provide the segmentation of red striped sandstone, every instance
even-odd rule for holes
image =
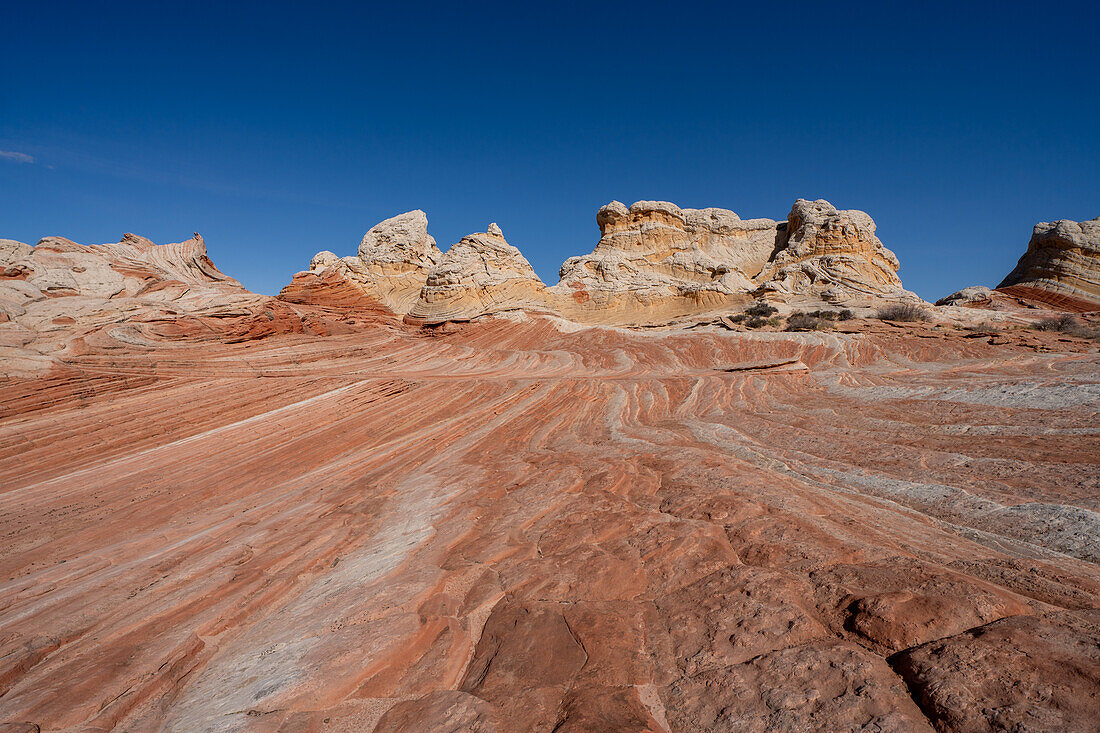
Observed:
[[[58,247],[27,254],[38,282],[63,285],[59,255],[96,252],[96,295],[38,290],[0,328],[7,376],[0,381],[0,716],[10,730],[569,731],[1086,729],[1100,717],[1100,485],[1100,358],[1092,341],[1029,330],[981,335],[933,325],[850,321],[842,333],[793,333],[585,328],[538,315],[417,329],[336,274],[296,278],[280,301],[250,294],[206,265],[197,240],[167,251],[126,243],[93,250]],[[8,277],[4,292],[22,293],[32,280]]]

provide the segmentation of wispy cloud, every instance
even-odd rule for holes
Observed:
[[[5,159],[20,163],[34,163],[36,159],[32,156],[21,152],[0,150],[0,159]]]

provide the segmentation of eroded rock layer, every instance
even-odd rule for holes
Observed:
[[[896,257],[875,235],[876,225],[867,213],[856,210],[838,210],[825,200],[810,201],[799,199],[793,206],[775,256],[765,267],[759,278],[762,293],[782,298],[817,295],[830,302],[867,302],[881,299],[916,300],[916,295],[904,290],[897,274],[899,263]]]
[[[933,326],[847,320],[844,333],[754,333],[563,327],[557,318],[520,317],[420,328],[404,324],[375,298],[357,298],[336,273],[298,282],[296,302],[254,296],[206,269],[196,243],[168,251],[124,243],[103,251],[106,270],[65,245],[16,253],[5,288],[36,293],[0,330],[3,364],[38,349],[36,369],[6,370],[0,384],[0,719],[14,730],[192,730],[371,731],[1086,730],[1100,718],[1100,433],[1100,356],[1091,342],[1040,332],[1003,336]],[[503,280],[525,272],[495,230],[466,245],[479,256],[501,251]],[[177,296],[159,307],[139,295],[175,289]],[[74,294],[60,262],[89,281]]]
[[[467,236],[450,248],[439,263],[429,273],[417,301],[407,313],[410,318],[427,324],[448,321],[467,321],[484,315],[512,310],[547,310],[546,288],[519,250],[506,242],[500,228],[494,223],[489,226],[487,232]]]
[[[777,235],[776,222],[766,219],[743,221],[734,212],[722,209],[684,210],[669,202],[639,201],[628,207],[616,201],[601,208],[596,218],[602,235],[592,254],[567,260],[560,270],[560,281],[552,290],[558,313],[583,322],[622,323],[644,323],[665,321],[691,313],[702,313],[749,302],[753,281],[775,248]]]
[[[629,207],[615,200],[600,209],[596,219],[602,236],[591,254],[569,258],[560,268],[558,284],[547,288],[518,249],[507,243],[494,223],[486,233],[468,235],[443,256],[428,233],[426,215],[419,210],[385,221],[368,232],[357,256],[341,258],[329,251],[320,252],[312,259],[310,272],[297,275],[293,292],[315,286],[320,276],[331,272],[375,300],[419,323],[464,321],[490,314],[511,311],[554,314],[580,323],[631,326],[664,324],[694,316],[729,311],[761,297],[797,304],[829,303],[874,305],[896,300],[920,300],[900,286],[897,258],[876,238],[874,221],[863,211],[838,211],[828,201],[797,201],[786,223],[765,219],[742,220],[735,212],[720,208],[684,209],[665,201],[637,201]]]
[[[1090,221],[1076,222],[1069,220],[1036,224],[1027,249],[1014,270],[1001,282],[997,289],[1026,288],[1035,296],[1083,302],[1100,310],[1100,217]]]

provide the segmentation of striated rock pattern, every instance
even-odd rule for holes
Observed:
[[[142,237],[127,233],[118,244],[84,246],[60,237],[45,237],[34,247],[4,239],[0,251],[0,325],[5,326],[0,338],[0,359],[8,376],[49,370],[63,353],[84,349],[84,336],[99,338],[107,331],[135,348],[145,343],[136,330],[135,323],[170,322],[207,316],[233,317],[253,313],[265,299],[244,289],[240,283],[220,272],[210,261],[201,235],[177,244],[157,245]]]
[[[438,323],[446,321],[464,321],[488,314],[520,309],[545,310],[547,302],[544,285],[519,250],[506,242],[500,228],[493,222],[486,233],[468,235],[448,250],[441,262],[430,271],[416,303],[408,312],[409,318],[426,323]]]
[[[809,201],[800,198],[792,208],[776,255],[765,267],[759,278],[762,293],[780,298],[791,296],[818,295],[829,302],[848,303],[880,299],[916,299],[915,295],[903,289],[897,274],[899,263],[895,255],[882,244],[875,234],[876,225],[869,215],[859,210],[838,210],[825,200]]]
[[[1100,217],[1089,221],[1078,222],[1063,220],[1051,223],[1043,222],[1036,224],[1026,251],[1015,268],[998,286],[999,290],[1012,289],[1020,294],[1041,297],[1045,294],[1071,301],[1082,301],[1093,310],[1100,310]]]
[[[249,294],[209,265],[199,240],[163,248],[136,239],[95,249],[49,239],[41,249],[5,244],[4,301],[37,292],[0,330],[0,595],[0,723],[12,730],[575,731],[877,730],[882,731],[1089,730],[1100,717],[1100,356],[1091,342],[1038,331],[1001,335],[855,319],[842,332],[766,333],[567,327],[552,317],[486,319],[426,329],[406,324],[330,267],[288,286],[297,303]],[[455,245],[429,278],[443,293],[450,277],[489,304],[531,284],[523,261],[492,227]],[[674,211],[645,214],[678,231]],[[12,368],[37,348],[37,368]]]

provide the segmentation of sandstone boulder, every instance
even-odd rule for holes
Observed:
[[[791,209],[785,229],[781,234],[777,252],[758,277],[761,294],[787,300],[792,296],[816,296],[828,301],[844,303],[886,299],[916,299],[916,295],[904,290],[897,274],[899,263],[896,257],[876,236],[876,224],[870,216],[860,210],[838,210],[826,200],[809,201],[800,198]]]
[[[948,305],[971,305],[988,303],[992,296],[992,292],[990,288],[983,286],[970,286],[955,292],[936,301],[935,305],[939,306]]]
[[[1100,216],[1092,220],[1080,222],[1066,220],[1036,223],[1026,252],[1020,259],[1016,267],[999,285],[998,290],[1011,287],[1084,301],[1100,308]]]
[[[493,224],[487,232],[468,235],[449,249],[440,262],[429,272],[416,304],[407,312],[410,319],[426,323],[469,320],[486,314],[517,309],[546,310],[546,288],[519,250],[506,241],[499,227]]]

